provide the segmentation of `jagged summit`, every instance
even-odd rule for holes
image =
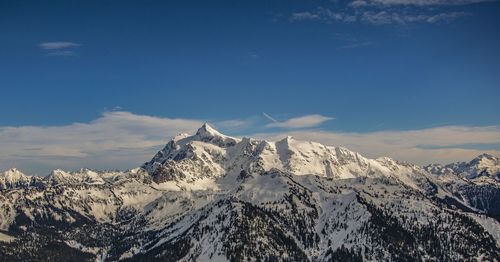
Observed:
[[[194,135],[172,140],[149,161],[142,166],[153,178],[156,183],[172,182],[176,184],[189,183],[198,184],[209,179],[215,183],[219,183],[221,179],[229,183],[238,177],[242,172],[246,174],[258,174],[274,169],[297,175],[314,175],[339,179],[363,177],[387,177],[393,180],[404,181],[411,187],[418,188],[422,182],[415,178],[414,173],[423,172],[420,167],[413,165],[399,165],[396,161],[384,159],[367,159],[360,154],[341,147],[328,146],[315,142],[298,140],[290,136],[284,138],[278,141],[270,141],[248,138],[241,139],[227,136],[214,129],[208,124],[204,124]]]
[[[10,168],[5,170],[1,173],[0,174],[4,175],[12,173],[18,173],[22,172],[20,171],[15,167]]]
[[[462,176],[470,179],[483,177],[487,177],[492,178],[500,182],[500,162],[498,157],[486,153],[480,155],[469,162],[465,162],[452,164],[445,166],[454,170],[458,174]]]
[[[277,143],[281,143],[288,144],[294,141],[296,139],[292,136],[289,135],[287,136],[282,139],[278,141],[277,142]]]
[[[31,184],[34,179],[36,179],[35,177],[29,176],[20,171],[16,168],[12,168],[0,173],[0,189],[12,188],[20,186],[26,186]]]
[[[205,123],[197,130],[196,135],[197,135],[201,137],[205,137],[222,136],[226,136],[224,135],[215,129],[207,123]]]
[[[195,136],[190,139],[195,140],[199,140],[205,142],[210,142],[218,146],[225,147],[231,146],[237,143],[237,139],[229,136],[227,136],[221,133],[212,127],[207,123],[204,123],[197,131]]]
[[[0,177],[3,177],[7,179],[17,179],[27,176],[19,170],[17,168],[13,167],[0,173]]]
[[[470,164],[485,165],[489,166],[493,165],[497,165],[499,164],[499,160],[498,157],[495,156],[487,153],[483,153],[475,158],[470,162]]]
[[[481,158],[494,159],[498,159],[498,157],[488,153],[484,153],[480,154],[477,158]]]
[[[472,181],[486,183],[500,183],[500,162],[497,156],[485,153],[480,155],[468,162],[459,162],[445,165],[435,164],[429,165],[425,167],[426,170],[434,174],[439,175],[446,175],[454,177],[458,177]]]
[[[173,137],[174,138],[170,141],[176,142],[180,140],[190,136],[190,135],[186,133],[183,133],[179,134]]]

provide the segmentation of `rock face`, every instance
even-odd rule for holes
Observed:
[[[104,172],[85,169],[71,173],[56,169],[45,178],[27,176],[16,170],[8,170],[0,175],[0,260],[11,261],[43,260],[60,261],[248,261],[396,261],[433,260],[437,261],[500,260],[500,225],[498,221],[499,163],[497,158],[485,154],[467,163],[421,167],[396,161],[389,158],[369,159],[347,149],[288,138],[275,142],[225,136],[205,123],[194,136],[178,135],[141,168],[122,172]]]

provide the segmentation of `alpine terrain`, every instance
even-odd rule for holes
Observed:
[[[383,261],[500,261],[500,163],[497,157],[485,154],[469,162],[421,167],[387,158],[370,159],[344,148],[297,140],[289,136],[276,142],[226,136],[205,124],[193,135],[180,135],[174,138],[148,162],[140,167],[126,171],[99,171],[84,169],[74,173],[56,169],[46,177],[29,176],[14,168],[0,173],[0,261]]]

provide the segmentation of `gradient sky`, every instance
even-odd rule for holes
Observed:
[[[66,153],[50,153],[50,161],[41,161],[48,151],[46,142],[32,140],[34,136],[22,128],[64,128],[80,123],[91,125],[107,117],[117,117],[113,112],[158,119],[181,119],[198,122],[208,121],[233,135],[259,134],[266,137],[290,133],[323,132],[371,136],[391,132],[461,128],[474,131],[445,144],[420,140],[412,146],[427,150],[446,149],[474,150],[467,154],[443,156],[435,161],[462,160],[480,151],[498,152],[500,148],[500,2],[484,0],[455,0],[258,1],[25,1],[0,1],[0,168],[19,166],[40,174],[58,166],[74,168],[88,164],[108,169],[113,163],[118,168],[127,167],[125,158],[103,164],[88,160],[88,152],[75,155],[72,164],[67,164]],[[391,149],[373,152],[368,144],[352,146],[370,156],[387,155],[418,163],[435,162],[431,159],[394,153]],[[158,149],[160,139],[155,136],[154,142],[142,157]],[[26,141],[35,145],[30,150],[40,152],[33,155],[27,154]],[[491,133],[492,138],[485,140],[476,130]],[[54,139],[53,143],[63,148],[67,143]],[[163,142],[173,134],[165,130]],[[165,125],[166,130],[185,130]],[[95,136],[107,137],[97,130]],[[323,141],[338,143],[344,140]],[[191,131],[195,125],[184,128]]]

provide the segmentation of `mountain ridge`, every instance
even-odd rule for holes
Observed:
[[[387,158],[370,159],[344,148],[328,146],[313,142],[301,141],[288,137],[276,142],[249,138],[236,138],[224,135],[205,123],[194,135],[177,135],[149,161],[141,167],[126,171],[94,171],[86,168],[74,173],[56,169],[48,177],[27,176],[16,170],[0,174],[0,229],[6,240],[0,242],[0,259],[15,261],[43,259],[42,253],[56,260],[95,261],[183,261],[192,260],[247,261],[340,261],[344,260],[389,261],[438,259],[447,261],[482,259],[498,261],[500,243],[499,202],[499,187],[494,174],[463,174],[477,170],[495,171],[499,160],[486,154],[468,163],[447,166],[446,173],[441,165],[421,167]]]

